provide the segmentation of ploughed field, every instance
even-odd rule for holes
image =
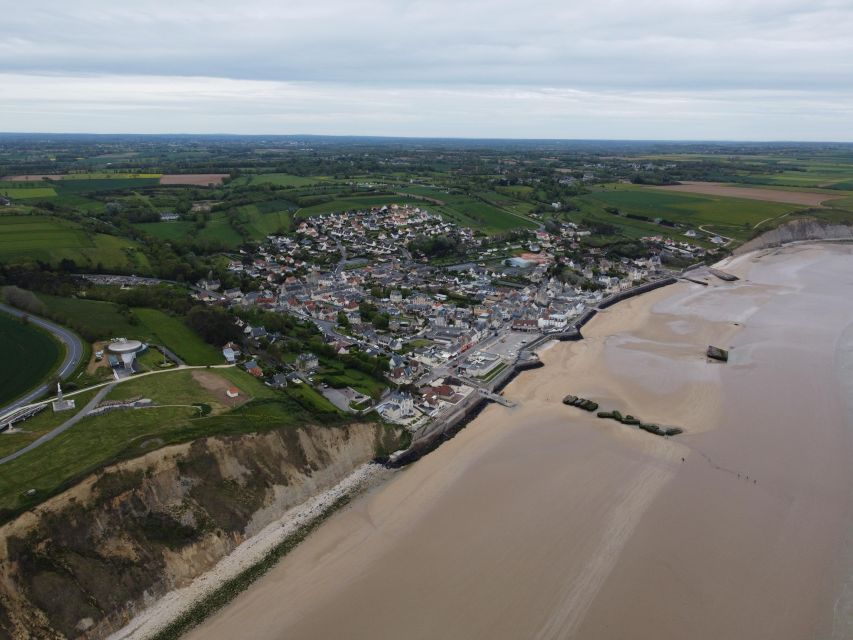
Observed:
[[[669,192],[691,193],[780,203],[793,204],[816,207],[829,200],[838,199],[844,196],[838,194],[774,189],[728,185],[714,182],[684,182],[677,185],[657,186],[648,188]]]

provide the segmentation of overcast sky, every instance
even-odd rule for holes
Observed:
[[[145,0],[138,2],[91,0],[37,0],[27,3],[0,0],[0,131],[85,132],[317,134],[488,137],[776,140],[853,140],[853,0],[436,0],[424,1],[390,0]]]

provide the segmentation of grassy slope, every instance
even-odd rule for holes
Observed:
[[[176,353],[191,365],[223,364],[223,358],[218,350],[205,342],[185,325],[180,318],[174,317],[156,309],[136,308],[127,314],[121,313],[119,306],[109,302],[38,294],[39,298],[44,302],[50,315],[62,319],[63,324],[85,333],[93,334],[104,340],[116,337],[124,337],[162,344]]]
[[[160,310],[143,308],[134,308],[133,315],[138,318],[145,333],[150,339],[160,344],[164,344],[191,365],[223,364],[224,360],[220,351],[205,342],[190,329],[178,318],[170,316]]]
[[[206,373],[224,377],[253,398],[252,402],[231,411],[199,418],[197,409],[190,406],[162,406],[158,408],[126,411],[85,418],[71,429],[33,451],[4,466],[0,475],[0,508],[4,519],[23,508],[40,502],[97,469],[118,460],[135,457],[166,445],[213,435],[247,433],[283,426],[304,424],[311,420],[305,406],[337,416],[330,404],[309,389],[273,391],[241,370],[233,368],[210,370]],[[202,402],[222,409],[221,399],[200,386],[189,371],[175,371],[141,378],[117,385],[107,399],[118,399],[144,395],[163,405],[189,405]],[[49,414],[38,418],[46,424],[36,425],[41,433],[59,423]],[[26,496],[28,489],[36,489],[36,495]],[[86,399],[81,397],[77,406],[82,406]]]
[[[61,361],[63,350],[60,344],[46,332],[30,324],[26,325],[16,318],[0,313],[0,383],[0,407],[15,399],[44,380]]]
[[[63,323],[72,328],[88,329],[92,333],[98,334],[103,339],[108,339],[113,337],[148,338],[139,325],[132,324],[131,316],[121,314],[117,305],[111,303],[84,299],[62,297],[45,294],[36,294],[45,304],[50,316],[61,318]]]

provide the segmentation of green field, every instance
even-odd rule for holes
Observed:
[[[238,179],[246,184],[251,184],[255,185],[262,184],[270,184],[278,186],[299,187],[312,185],[322,181],[318,178],[297,176],[288,174],[279,173],[261,174],[260,175],[248,176]]]
[[[35,450],[4,466],[0,479],[0,519],[4,520],[20,510],[39,503],[59,491],[70,486],[98,468],[119,460],[135,457],[170,444],[189,441],[205,436],[254,432],[290,425],[299,426],[313,422],[305,407],[314,405],[331,416],[338,415],[324,399],[309,389],[273,391],[238,368],[206,370],[207,374],[224,377],[253,401],[229,412],[221,403],[221,398],[201,386],[189,371],[176,371],[139,378],[115,386],[106,399],[122,399],[141,395],[152,399],[161,406],[153,409],[123,411],[119,420],[115,413],[85,418],[71,429]],[[42,414],[27,427],[41,433],[58,425],[53,414]],[[195,403],[208,404],[215,409],[210,415],[200,418]],[[82,406],[87,398],[81,396],[77,406]],[[33,496],[25,493],[31,489],[37,490]]]
[[[117,190],[123,190],[157,186],[159,185],[159,178],[98,178],[94,179],[83,178],[79,179],[63,180],[55,182],[59,194],[73,194],[103,192]]]
[[[121,313],[119,306],[112,303],[78,298],[71,298],[39,293],[38,297],[45,305],[47,315],[64,325],[77,331],[82,335],[89,335],[100,340],[116,337],[135,338],[140,331],[139,323],[134,324],[133,316],[129,313],[125,314]]]
[[[159,238],[171,241],[180,241],[189,239],[222,243],[226,248],[234,249],[240,246],[243,240],[240,234],[233,228],[224,212],[211,213],[211,218],[202,229],[198,229],[192,220],[167,222],[135,223],[134,227]],[[245,220],[250,239],[260,241],[269,235],[290,230],[292,225],[292,214],[290,210],[297,207],[288,201],[266,201],[239,207],[237,211]]]
[[[105,269],[116,268],[129,268],[144,271],[150,266],[147,259],[134,241],[104,234],[92,234],[73,222],[49,216],[0,215],[0,262],[26,262],[39,261],[49,264],[56,264],[65,258],[73,260],[80,266],[95,266],[99,264]]]
[[[192,239],[203,241],[221,242],[226,248],[236,248],[241,244],[242,240],[240,236],[230,225],[225,213],[218,212],[211,214],[211,218],[203,229],[199,230],[193,221],[184,220],[169,222],[137,223],[133,225],[142,231],[164,240],[177,241]]]
[[[509,196],[495,192],[483,192],[479,198],[459,192],[449,191],[423,186],[409,186],[401,188],[403,192],[441,201],[442,206],[423,201],[422,206],[460,225],[478,229],[490,234],[499,233],[518,228],[536,228],[538,224],[522,216],[530,209],[527,204],[514,200]]]
[[[0,189],[0,195],[6,196],[14,200],[44,198],[50,198],[56,196],[56,191],[50,187],[26,188],[18,188],[2,186]]]
[[[223,364],[224,360],[220,351],[205,342],[190,329],[178,318],[170,316],[159,310],[144,308],[133,308],[133,316],[138,318],[146,338],[152,341],[166,346],[191,365]]]
[[[46,379],[62,359],[63,347],[46,332],[31,324],[25,324],[16,318],[0,312],[0,351],[3,355],[0,359],[0,407],[20,396]]]
[[[159,173],[137,173],[117,172],[113,173],[109,172],[84,172],[82,173],[72,173],[62,176],[62,180],[106,180],[129,179],[158,179],[163,175]]]
[[[685,225],[696,230],[701,226],[709,231],[743,240],[749,237],[757,224],[763,221],[770,222],[774,219],[806,208],[797,205],[694,194],[677,193],[619,184],[606,186],[574,200],[581,211],[572,213],[572,217],[587,218],[622,227],[625,235],[632,237],[640,237],[646,235],[669,235],[680,238],[685,231],[614,215],[606,211],[608,207],[617,209],[622,213],[640,215],[653,219],[660,218]]]

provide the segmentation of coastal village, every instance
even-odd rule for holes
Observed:
[[[540,228],[497,242],[413,205],[393,205],[303,219],[290,235],[271,235],[255,252],[241,251],[241,260],[231,260],[227,269],[248,286],[226,288],[215,278],[196,282],[194,297],[208,305],[225,307],[236,313],[243,340],[223,345],[223,357],[273,386],[311,384],[340,410],[357,413],[375,410],[385,419],[416,432],[437,417],[444,416],[500,386],[520,361],[534,361],[533,344],[565,333],[577,320],[609,296],[671,275],[661,262],[667,256],[698,261],[706,254],[702,246],[661,237],[645,237],[646,257],[615,260],[580,242],[590,232],[572,223],[561,223],[553,232]],[[269,326],[240,319],[249,310],[288,315],[298,322],[315,324],[332,355],[343,356],[358,353],[383,363],[381,390],[370,395],[351,386],[330,385],[315,375],[322,366],[321,357],[307,350],[284,362],[270,357],[270,348],[282,336]],[[439,237],[467,247],[467,261],[457,264],[433,260],[415,248]],[[554,275],[570,271],[576,284]]]

